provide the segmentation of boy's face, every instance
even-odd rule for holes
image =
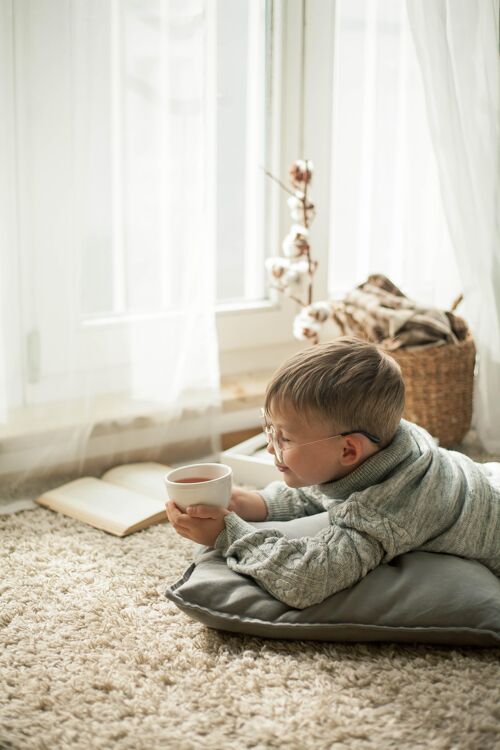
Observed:
[[[277,411],[269,412],[268,418],[274,427],[282,451],[282,462],[280,462],[272,442],[270,441],[267,449],[275,458],[275,463],[287,485],[295,488],[325,483],[339,478],[353,470],[355,461],[352,455],[353,443],[358,443],[359,439],[355,436],[343,436],[332,437],[336,432],[323,422],[311,420],[311,425],[293,409],[284,407]]]

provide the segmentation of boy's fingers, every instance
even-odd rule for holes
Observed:
[[[167,505],[166,503],[166,511],[168,519],[171,524],[174,524],[174,509],[170,506],[169,502]]]
[[[175,524],[182,520],[182,516],[183,514],[181,510],[177,507],[174,501],[170,501],[166,504],[167,514],[171,523]]]
[[[218,513],[217,512],[218,509],[208,505],[193,505],[187,507],[186,512],[189,516],[197,518],[217,518]]]

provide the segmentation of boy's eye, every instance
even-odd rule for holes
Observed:
[[[291,440],[285,437],[282,437],[281,439],[283,443],[291,442],[289,441]]]

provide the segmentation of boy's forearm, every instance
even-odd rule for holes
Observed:
[[[258,491],[267,505],[268,513],[265,520],[276,521],[284,521],[311,515],[324,511],[325,509],[320,502],[315,500],[310,493],[299,489],[289,487],[283,482],[277,481]]]
[[[308,488],[309,492],[305,492],[300,489],[290,488],[283,482],[277,481],[272,483],[265,488],[257,491],[253,491],[238,487],[233,488],[230,502],[228,509],[234,512],[241,518],[247,521],[259,522],[266,521],[284,521],[315,514],[324,511],[321,501],[313,496],[313,488]]]
[[[273,596],[289,606],[300,609],[316,604],[335,593],[353,585],[381,562],[384,551],[379,541],[353,529],[340,528],[334,524],[313,537],[306,537],[289,540],[279,531],[272,529],[256,529],[231,512],[225,518],[225,529],[218,537],[214,546],[219,549],[231,570],[251,577]]]
[[[255,491],[244,490],[239,488],[234,488],[229,509],[234,511],[244,520],[257,522],[266,520],[268,516],[268,509],[265,501],[259,492]]]

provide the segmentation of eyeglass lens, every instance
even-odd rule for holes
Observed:
[[[283,456],[279,438],[274,426],[269,426],[266,431],[268,442],[271,442],[277,459],[280,464],[283,463]]]

